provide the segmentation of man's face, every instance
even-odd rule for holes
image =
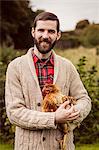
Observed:
[[[35,30],[32,30],[32,34],[34,38],[34,42],[37,48],[40,53],[45,54],[51,51],[51,50],[54,46],[56,42],[60,37],[60,32],[57,32],[57,22],[55,21],[48,20],[44,21],[41,20],[37,21],[37,22]]]

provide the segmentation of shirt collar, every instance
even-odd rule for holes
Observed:
[[[44,62],[36,56],[37,55],[33,52],[32,54],[34,62],[35,63],[39,62],[44,63],[50,62],[53,66],[54,64],[54,56],[52,52],[51,55],[47,58],[48,59]]]

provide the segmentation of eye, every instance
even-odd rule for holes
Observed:
[[[55,30],[50,30],[52,29],[48,30],[48,32],[52,34],[55,33]]]
[[[44,32],[44,29],[38,29],[39,32]]]

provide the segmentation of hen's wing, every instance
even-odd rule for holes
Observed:
[[[47,94],[43,100],[42,107],[42,111],[47,112],[55,112],[57,109],[57,102],[56,98],[54,94],[50,93],[51,94]]]

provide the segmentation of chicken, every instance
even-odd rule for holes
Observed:
[[[70,96],[66,96],[62,94],[58,86],[57,86],[53,84],[46,84],[42,90],[43,99],[42,104],[42,111],[45,112],[55,112],[59,106],[63,103],[68,100],[70,101],[70,106],[71,104],[75,105],[76,103],[76,99]],[[60,129],[63,134],[63,137],[61,141],[59,141],[59,142],[61,149],[62,150],[66,150],[66,143],[65,145],[66,141],[66,135],[69,130],[68,125],[69,124],[58,124],[59,131]]]
[[[62,94],[58,86],[51,84],[46,84],[42,90],[43,100],[42,107],[42,111],[45,112],[55,112],[59,106],[63,103],[68,100],[71,102],[69,103],[75,105],[76,103],[76,99],[70,96],[66,96]]]

